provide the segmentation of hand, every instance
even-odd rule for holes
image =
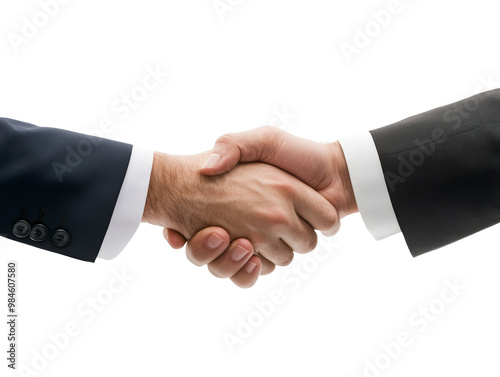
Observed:
[[[262,161],[280,168],[290,173],[316,190],[332,204],[338,210],[339,218],[358,211],[344,155],[339,143],[321,144],[297,137],[273,127],[263,127],[247,132],[225,135],[218,139],[210,156],[204,164],[200,172],[208,175],[221,174],[233,168],[238,162],[257,161]],[[205,242],[208,230],[204,230],[192,238],[187,246],[187,252],[197,264],[207,263],[212,272],[214,265],[218,265],[219,258],[227,258],[226,253],[230,254],[237,244],[244,240],[236,240],[226,252],[222,245],[212,250]],[[226,276],[235,271],[233,275],[233,281],[238,285],[246,287],[253,285],[259,276],[245,274],[245,265],[241,268],[236,269],[239,265],[230,266],[226,263],[224,267]],[[173,247],[178,248],[182,247],[186,241],[182,236],[171,230],[166,229],[164,234],[166,238]],[[222,238],[225,244],[229,244],[229,238],[223,229],[210,229],[217,232],[218,236]],[[217,266],[219,275],[222,267]],[[338,230],[340,221],[334,229]]]
[[[207,177],[199,174],[199,167],[207,155],[189,156],[172,156],[156,153],[143,217],[144,221],[174,230],[187,240],[202,229],[213,225],[221,227],[227,231],[232,239],[241,238],[248,239],[253,246],[253,252],[262,257],[261,262],[287,266],[293,258],[293,251],[308,252],[316,246],[317,238],[313,228],[324,230],[329,230],[335,225],[337,217],[336,209],[316,192],[296,178],[270,165],[255,163],[241,164],[234,168],[230,173],[214,177]],[[239,245],[238,251],[242,256],[241,260],[249,260],[252,255],[250,248]]]
[[[341,147],[338,142],[323,144],[300,138],[274,127],[262,127],[251,131],[224,135],[218,139],[210,155],[200,170],[200,174],[211,175],[223,174],[231,169],[239,162],[261,161],[277,167],[293,175],[317,191],[331,203],[337,210],[340,218],[358,211],[344,155]]]
[[[241,259],[240,247],[253,253],[253,246],[248,240],[240,239],[230,242],[230,237],[224,229],[215,227],[209,227],[198,232],[189,242],[186,249],[186,254],[189,260],[194,264],[198,266],[208,265],[209,271],[215,276],[222,278],[229,278],[238,286],[242,288],[247,288],[253,286],[260,275],[271,273],[276,266],[261,257],[253,254],[249,259],[245,258]],[[178,236],[177,232],[164,229],[164,236],[173,248],[179,249],[182,248],[186,241],[182,236]]]

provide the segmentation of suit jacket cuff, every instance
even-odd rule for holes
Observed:
[[[358,208],[366,227],[374,237],[377,241],[378,240],[388,237],[401,231],[390,199],[379,157],[371,133],[367,132],[356,136],[345,138],[339,141],[342,147],[346,160]]]
[[[132,152],[128,168],[113,212],[112,217],[99,252],[98,257],[107,260],[115,258],[124,249],[135,233],[141,221],[145,205],[149,184],[153,161],[153,152],[148,150],[142,149],[134,146]]]

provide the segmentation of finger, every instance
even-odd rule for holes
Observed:
[[[337,221],[336,226],[335,226],[329,230],[323,231],[321,231],[322,234],[327,237],[330,237],[336,234],[340,230],[341,224],[341,220]]]
[[[293,251],[284,241],[280,239],[277,243],[274,243],[270,246],[267,244],[260,248],[258,243],[254,245],[257,251],[256,254],[261,255],[274,265],[281,266],[286,266],[290,264],[294,257]]]
[[[261,161],[264,153],[272,149],[271,145],[277,139],[273,127],[262,127],[251,131],[222,135],[216,142],[211,154],[205,161],[200,170],[200,174],[211,175],[216,175],[224,173],[233,168],[238,162]]]
[[[307,222],[300,218],[297,218],[297,225],[292,229],[288,228],[284,231],[287,233],[282,236],[283,241],[289,246],[289,248],[295,252],[302,253],[306,253],[314,250],[317,245],[317,235],[313,228]]]
[[[271,262],[267,259],[261,255],[256,255],[259,259],[261,264],[261,268],[260,275],[267,275],[271,273],[275,270],[276,266],[275,264]]]
[[[236,274],[231,277],[231,281],[238,286],[242,288],[248,288],[253,286],[261,273],[262,265],[262,260],[258,256],[254,255],[246,263]]]
[[[266,126],[249,131],[223,135],[217,140],[212,152],[200,169],[200,173],[206,175],[216,175],[224,173],[230,170],[239,162],[249,162],[256,161],[265,162],[286,171],[317,190],[322,189],[321,183],[325,180],[324,174],[318,174],[318,166],[322,171],[329,160],[328,148],[322,144],[295,136],[275,127]]]
[[[215,276],[221,278],[229,278],[236,274],[247,262],[253,256],[253,248],[250,242],[245,239],[239,239],[232,242],[226,251],[216,259],[208,264],[209,271]]]
[[[313,189],[301,182],[297,181],[296,190],[294,194],[293,201],[294,207],[297,214],[314,228],[327,233],[328,234],[333,234],[338,230],[340,220],[339,215],[335,207]]]
[[[165,228],[164,227],[163,232],[164,237],[171,247],[175,249],[179,249],[182,248],[187,241],[181,234],[175,231],[170,229]]]
[[[201,266],[211,262],[220,256],[227,248],[230,242],[230,238],[228,234],[224,229],[215,227],[210,227],[202,230],[195,234],[188,243],[186,249],[186,256],[192,263],[198,266]]]

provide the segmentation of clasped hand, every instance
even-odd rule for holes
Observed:
[[[143,220],[164,227],[164,236],[173,248],[181,248],[189,240],[186,249],[188,259],[197,266],[207,265],[213,276],[230,279],[239,287],[251,287],[260,276],[272,272],[276,265],[285,266],[292,262],[294,252],[302,253],[312,251],[317,243],[316,229],[327,235],[333,235],[339,230],[341,218],[357,210],[344,156],[339,143],[321,144],[297,137],[273,127],[264,127],[248,132],[225,135],[218,139],[212,151],[197,156],[172,156],[155,152],[153,168]]]

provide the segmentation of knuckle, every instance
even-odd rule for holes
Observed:
[[[277,127],[273,126],[264,126],[260,128],[258,133],[259,137],[259,143],[268,147],[262,149],[262,155],[260,156],[260,160],[266,160],[271,158],[277,148],[278,142],[281,138],[282,130]]]
[[[216,143],[229,144],[233,143],[234,142],[234,138],[233,134],[229,133],[227,133],[219,137],[216,141]]]
[[[270,208],[265,211],[264,215],[266,223],[270,224],[274,229],[279,229],[281,228],[289,222],[288,217],[285,213],[281,208]]]
[[[271,271],[277,266],[285,266],[289,265],[292,261],[294,257],[294,253],[291,249],[286,246],[282,245],[274,245],[266,250],[263,256],[269,261],[272,268]]]
[[[341,222],[339,221],[337,222],[336,222],[334,226],[326,230],[322,231],[322,234],[327,237],[330,237],[336,234],[339,230],[341,226]]]
[[[311,230],[310,232],[308,231],[305,232],[300,239],[300,243],[297,247],[299,248],[295,250],[294,251],[298,253],[303,254],[313,251],[316,247],[317,246],[318,238],[315,232]]]
[[[286,179],[282,177],[281,177],[274,182],[274,186],[280,193],[285,194],[291,194],[293,193],[295,188],[294,186],[289,179]]]
[[[294,253],[292,252],[288,252],[290,253],[285,253],[280,259],[280,263],[277,265],[282,266],[286,266],[290,265],[293,260],[294,256]]]
[[[263,264],[262,267],[261,275],[267,275],[271,273],[275,270],[276,266],[274,263],[270,262]]]
[[[281,132],[283,131],[279,128],[275,126],[273,126],[268,125],[260,128],[259,130],[262,136],[267,138],[272,139],[279,135],[280,131]]]
[[[316,233],[314,233],[314,236],[312,236],[308,237],[305,247],[304,251],[306,252],[310,252],[314,250],[316,248],[318,240]]]
[[[325,210],[325,216],[324,225],[326,229],[331,229],[337,226],[338,220],[339,222],[338,214],[335,208],[331,207],[331,208]]]

